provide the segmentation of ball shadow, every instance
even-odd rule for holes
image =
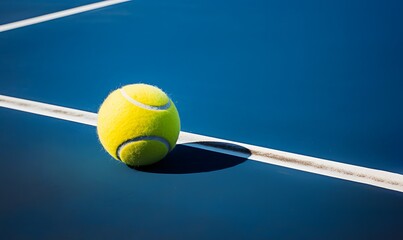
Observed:
[[[222,149],[235,151],[246,157],[238,157],[197,148],[184,145],[177,145],[173,151],[169,153],[166,157],[159,162],[152,165],[133,168],[139,171],[152,173],[173,174],[184,174],[206,172],[215,171],[235,166],[246,161],[251,154],[249,150],[241,146],[226,143],[214,142],[204,142],[200,143],[195,143],[211,147],[218,147]]]

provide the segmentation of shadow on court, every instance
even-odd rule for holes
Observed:
[[[220,145],[221,148],[238,152],[246,157],[238,157],[196,148],[183,145],[177,145],[174,150],[170,153],[164,159],[157,163],[149,166],[134,168],[140,171],[153,173],[176,174],[182,174],[206,172],[214,171],[232,167],[245,162],[251,154],[249,150],[241,146],[229,144],[222,146],[222,143],[210,142],[204,142],[203,144],[207,146],[216,146]]]

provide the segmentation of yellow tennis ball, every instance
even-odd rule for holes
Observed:
[[[99,109],[98,116],[97,130],[100,141],[107,152],[114,158],[134,167],[152,164],[162,159],[170,151],[175,147],[180,130],[180,120],[178,112],[174,104],[164,92],[158,88],[150,85],[142,84],[131,84],[123,87],[112,92],[104,101]]]

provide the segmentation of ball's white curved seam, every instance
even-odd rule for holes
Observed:
[[[166,148],[168,153],[171,149],[170,143],[165,138],[157,136],[141,136],[131,139],[128,140],[119,145],[117,149],[116,154],[118,159],[121,159],[121,152],[125,146],[131,143],[133,143],[141,141],[157,141],[163,144]]]
[[[250,159],[261,162],[285,167],[336,178],[366,184],[396,191],[403,192],[403,175],[395,173],[363,167],[321,159],[302,155],[285,152],[243,143],[236,142],[195,134],[181,131],[179,136],[178,143],[193,147],[221,153]],[[96,126],[97,122],[97,114],[79,110],[47,104],[38,102],[0,95],[0,107],[8,108],[37,114],[80,123]],[[224,146],[224,144],[240,146],[248,150],[249,154],[239,150],[229,148]],[[213,142],[219,143],[223,146],[218,145],[204,144]]]
[[[31,18],[6,24],[0,25],[0,32],[3,32],[23,27],[40,23],[72,15],[84,12],[117,4],[130,1],[131,0],[108,0],[86,5],[65,10],[36,17]]]
[[[122,96],[128,101],[134,105],[139,106],[137,107],[143,108],[149,110],[167,110],[170,106],[171,104],[169,99],[168,98],[168,103],[162,106],[154,106],[145,104],[138,101],[130,97],[122,87],[121,89],[119,89]]]
[[[166,147],[168,153],[171,149],[171,147],[168,141],[164,138],[157,136],[140,136],[135,138],[130,140],[130,139],[121,144],[117,149],[116,156],[117,154],[118,159],[120,159],[120,153],[122,150],[127,144],[139,141],[146,140],[152,140],[157,141],[163,143]],[[125,88],[121,88],[119,89],[121,94],[127,101],[136,106],[147,110],[156,110],[158,111],[163,110],[167,110],[170,106],[170,99],[168,99],[168,103],[162,106],[154,106],[145,104],[138,101],[129,96],[124,89]]]

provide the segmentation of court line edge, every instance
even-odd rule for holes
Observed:
[[[247,144],[181,131],[179,136],[178,143],[188,146],[244,158],[270,164],[326,176],[356,182],[396,191],[403,192],[403,175],[396,173],[347,164],[308,156],[291,153]],[[69,108],[38,102],[23,99],[0,95],[0,107],[2,107],[46,116],[75,122],[95,126],[97,125],[97,114],[90,112]]]
[[[18,21],[4,24],[0,26],[0,32],[3,32],[32,25],[48,21],[77,14],[97,9],[117,4],[127,2],[132,0],[107,0],[90,4],[77,7],[56,12],[39,16]]]

